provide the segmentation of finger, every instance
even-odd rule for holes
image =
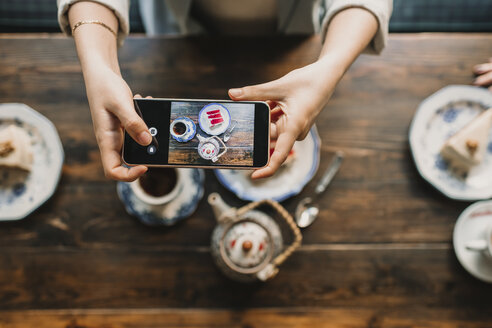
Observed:
[[[287,133],[280,134],[276,143],[275,149],[271,157],[268,165],[264,168],[258,170],[254,172],[251,176],[252,180],[253,179],[265,178],[273,175],[278,169],[283,162],[284,162],[293,146],[296,138],[292,134]]]
[[[229,95],[232,100],[255,100],[259,101],[270,100],[280,100],[282,97],[282,89],[280,84],[277,80],[272,82],[239,88],[229,89]]]
[[[492,84],[492,71],[485,74],[483,74],[479,76],[474,80],[473,84],[481,86],[488,86]]]
[[[279,119],[284,113],[282,109],[278,106],[273,109],[272,109],[270,113],[271,121],[271,122],[275,122],[279,120]]]
[[[298,136],[296,140],[299,141],[301,141],[305,139],[309,133],[310,132],[310,128],[305,129],[299,136]]]
[[[142,175],[147,171],[147,167],[143,166],[137,166],[128,168],[121,166],[121,161],[119,152],[115,150],[110,148],[106,145],[103,142],[100,146],[101,158],[103,164],[105,176],[108,178],[115,180],[130,182],[135,180]]]
[[[278,137],[278,130],[276,124],[272,123],[270,125],[270,139],[272,140],[276,140]]]
[[[137,114],[130,101],[130,104],[124,105],[120,105],[119,110],[115,111],[110,111],[117,116],[122,125],[125,129],[135,141],[141,145],[145,146],[151,143],[152,139],[147,126],[141,117]]]
[[[272,110],[277,106],[277,102],[270,100],[266,100],[266,102],[268,105],[270,109],[271,110]]]
[[[492,63],[484,63],[486,64],[482,64],[474,66],[473,70],[475,74],[483,74],[487,72],[492,71]]]
[[[106,174],[107,177],[112,179],[115,180],[127,182],[131,182],[134,181],[147,172],[148,168],[142,165],[139,165],[139,166],[128,168],[122,166],[116,167],[111,170],[109,174]]]
[[[140,99],[143,98],[140,94],[135,94],[134,98]],[[151,96],[147,96],[144,98],[149,99],[153,99],[153,97]]]

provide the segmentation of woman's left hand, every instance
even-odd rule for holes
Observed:
[[[328,101],[337,83],[344,72],[337,72],[326,67],[330,63],[325,60],[316,62],[310,65],[292,71],[279,79],[267,83],[229,90],[229,95],[232,100],[239,101],[265,101],[270,105],[272,121],[270,131],[272,140],[276,140],[276,146],[269,163],[266,167],[255,171],[251,177],[255,179],[272,176],[286,159],[296,140],[303,140],[307,135],[316,118]],[[334,72],[328,76],[321,76],[320,72],[328,72]]]

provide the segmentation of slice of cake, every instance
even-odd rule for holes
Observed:
[[[472,167],[479,164],[483,161],[487,148],[489,139],[489,134],[492,127],[492,108],[482,113],[454,135],[446,141],[441,150],[441,156],[449,162],[450,167],[460,173],[467,173],[470,169]]]
[[[31,139],[27,132],[20,128],[14,125],[11,125],[6,128],[0,130],[0,167],[19,168],[27,171],[31,171],[33,160]]]

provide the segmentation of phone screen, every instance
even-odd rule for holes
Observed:
[[[220,101],[164,99],[135,99],[135,107],[146,123],[153,138],[151,145],[144,147],[139,145],[126,133],[123,154],[124,161],[130,165],[140,164],[154,166],[192,166],[252,168],[266,166],[269,156],[269,108],[264,102],[242,102]]]

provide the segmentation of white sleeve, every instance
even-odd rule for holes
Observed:
[[[90,0],[103,5],[107,7],[113,11],[117,18],[119,22],[118,35],[118,43],[121,44],[124,39],[129,33],[129,0]],[[71,5],[82,0],[57,0],[58,12],[58,20],[61,30],[67,35],[71,35],[71,30],[68,18],[68,11]]]
[[[393,0],[318,0],[313,11],[313,19],[316,32],[320,33],[323,41],[323,43],[325,38],[329,24],[334,16],[341,11],[348,8],[362,8],[367,10],[375,16],[379,24],[378,31],[369,45],[364,52],[369,53],[374,53],[379,54],[384,48],[387,42],[388,34],[388,27],[393,5]]]

